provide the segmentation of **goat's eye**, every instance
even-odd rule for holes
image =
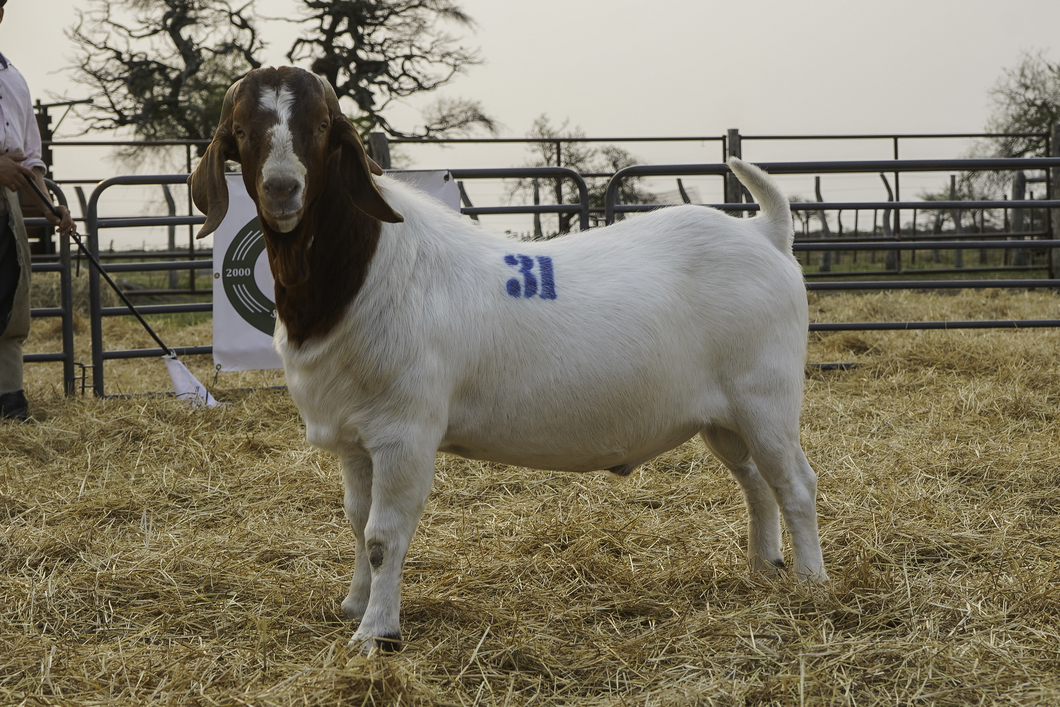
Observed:
[[[234,129],[234,133],[236,137],[241,139],[245,136],[245,132],[242,127],[236,126]]]
[[[327,130],[329,126],[329,122],[325,120],[320,125],[320,131],[323,132],[327,131]]]

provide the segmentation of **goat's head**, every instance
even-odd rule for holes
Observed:
[[[375,185],[371,175],[383,173],[367,155],[352,123],[341,113],[335,91],[325,79],[293,67],[255,69],[231,86],[224,100],[220,122],[209,147],[188,181],[195,205],[208,217],[197,237],[209,236],[223,220],[228,208],[228,193],[225,178],[225,160],[241,163],[244,182],[266,229],[282,235],[298,227],[309,206],[322,194],[333,159],[349,196],[358,208],[378,220],[397,223],[403,218],[391,209]]]

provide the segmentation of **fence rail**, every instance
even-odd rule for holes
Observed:
[[[1053,229],[1052,211],[1060,209],[1060,199],[1021,201],[826,201],[792,203],[793,212],[860,210],[909,211],[991,209],[1044,209],[1049,216],[1043,230],[995,234],[938,234],[912,239],[901,233],[900,223],[895,235],[854,238],[797,239],[795,252],[992,250],[1034,249],[1060,253],[1060,241]],[[626,214],[661,208],[650,204],[620,204],[616,200],[623,180],[643,176],[714,176],[724,179],[732,172],[722,163],[687,165],[638,165],[617,171],[608,182],[602,206],[592,204],[585,176],[567,167],[480,169],[451,169],[456,180],[561,179],[574,184],[578,202],[528,205],[474,206],[466,202],[461,211],[471,217],[490,214],[577,214],[581,229],[590,229],[592,212],[601,209],[608,224]],[[1002,288],[1060,288],[1052,267],[1025,265],[989,269],[1009,272],[1009,277],[992,279],[966,277],[985,268],[966,268],[961,278],[901,279],[902,271],[830,273],[859,280],[807,280],[808,291],[855,291],[905,289]],[[878,172],[899,175],[909,172],[996,171],[1041,171],[1050,190],[1053,170],[1060,169],[1060,158],[1032,158],[1015,160],[885,160],[758,163],[772,173],[809,175]],[[108,190],[121,186],[144,186],[184,184],[186,174],[117,177],[100,182],[85,201],[86,246],[98,257],[101,230],[150,226],[185,226],[201,224],[205,219],[197,214],[148,217],[101,213],[100,200]],[[162,349],[107,350],[102,331],[102,317],[129,314],[127,307],[103,307],[99,274],[90,268],[89,281],[92,389],[97,396],[105,396],[104,361],[163,355]],[[58,261],[52,256],[33,265],[37,272],[59,272],[64,279],[63,306],[34,310],[34,317],[59,316],[64,317],[63,352],[27,355],[26,361],[62,361],[64,365],[64,388],[69,394],[75,387],[70,283],[71,255],[68,241],[61,239]],[[812,331],[1057,327],[1060,320],[1043,319],[1020,321],[890,322],[812,323]],[[212,260],[187,259],[185,250],[168,253],[144,252],[140,261],[106,263],[104,268],[110,273],[199,270],[212,266]],[[136,308],[147,316],[212,312],[211,302],[154,304]],[[759,206],[748,203],[720,203],[713,206],[733,212],[754,212]],[[213,353],[211,346],[174,346],[176,353],[184,355]],[[1033,277],[1033,272],[1049,269],[1049,278]],[[1011,277],[1012,272],[1027,272],[1027,278]],[[134,259],[136,255],[122,254],[121,259]],[[52,188],[65,201],[58,186]]]
[[[1022,158],[1018,159],[878,160],[813,162],[761,162],[756,164],[773,175],[788,175],[929,172],[1045,170],[1047,175],[1052,168],[1060,168],[1060,158]],[[605,196],[604,210],[606,224],[613,223],[617,214],[647,211],[660,206],[643,204],[623,205],[618,203],[618,192],[622,181],[630,178],[650,176],[713,176],[724,177],[732,173],[726,164],[633,165],[617,171],[608,184]],[[840,203],[798,202],[792,203],[792,209],[809,211],[862,209],[927,210],[962,208],[1056,208],[1055,201],[986,201],[980,202],[958,201],[951,202],[931,201],[901,202],[886,201],[882,202],[848,202]],[[752,211],[758,208],[755,204],[737,204],[725,203],[716,206],[733,211]]]

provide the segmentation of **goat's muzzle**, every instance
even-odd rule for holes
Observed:
[[[302,180],[289,176],[276,176],[263,181],[260,197],[260,204],[263,215],[273,228],[280,232],[287,232],[293,229],[301,218],[304,205],[304,186]]]

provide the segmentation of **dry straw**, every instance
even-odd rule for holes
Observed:
[[[284,390],[243,388],[278,382],[276,373],[213,377],[208,359],[186,359],[192,369],[229,407],[205,411],[165,397],[63,398],[55,364],[29,366],[27,383],[36,424],[0,426],[0,704],[142,705],[707,705],[823,704],[876,705],[1060,704],[1060,476],[1058,332],[1037,330],[863,333],[811,336],[811,361],[857,362],[853,370],[808,373],[803,432],[805,448],[820,477],[819,510],[831,585],[809,590],[784,577],[774,582],[749,576],[743,557],[745,515],[735,484],[696,441],[655,460],[622,482],[601,474],[546,473],[439,456],[434,492],[406,564],[402,653],[365,660],[345,647],[353,629],[337,606],[352,572],[352,537],[343,517],[336,459],[307,447],[296,411]],[[1050,293],[967,292],[952,296],[915,293],[811,298],[811,314],[827,321],[878,319],[1057,318],[1060,298]],[[114,393],[162,390],[168,385],[161,362],[108,363]],[[106,324],[111,341],[149,346],[133,324],[114,319]],[[180,343],[209,340],[208,325],[159,332]],[[34,330],[33,350],[54,350],[53,332],[43,323]]]

